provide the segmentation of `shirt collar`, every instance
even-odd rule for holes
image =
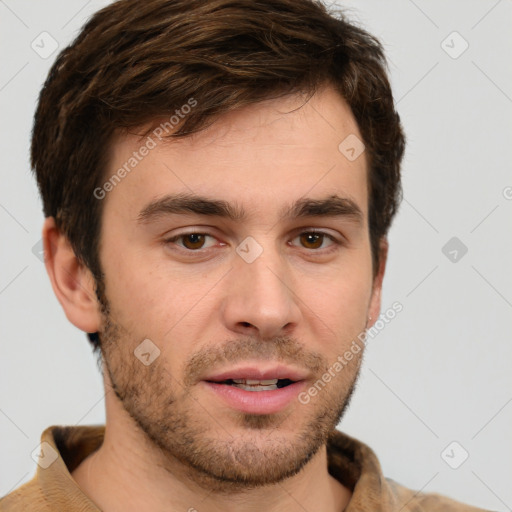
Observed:
[[[47,501],[51,510],[60,510],[88,512],[102,512],[83,492],[71,475],[72,471],[90,454],[100,447],[103,441],[105,426],[56,426],[48,427],[41,435],[41,452],[36,474],[36,478],[39,482],[41,490]],[[47,466],[46,457],[55,457],[55,451],[58,456]]]

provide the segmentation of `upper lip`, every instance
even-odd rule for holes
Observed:
[[[220,382],[232,379],[266,380],[277,379],[288,379],[294,381],[298,381],[305,380],[308,376],[305,371],[284,365],[275,365],[267,367],[263,367],[254,365],[244,365],[210,374],[201,380],[207,381]]]

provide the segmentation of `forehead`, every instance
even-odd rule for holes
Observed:
[[[216,198],[246,206],[246,211],[268,215],[271,210],[281,211],[284,204],[304,196],[321,198],[335,194],[346,196],[358,203],[363,214],[367,214],[367,164],[365,152],[356,158],[349,158],[354,155],[346,152],[347,140],[352,147],[362,139],[356,122],[346,102],[331,87],[324,87],[307,101],[303,96],[292,95],[247,106],[220,116],[208,129],[182,139],[170,139],[151,132],[146,138],[136,134],[122,135],[113,143],[105,182],[113,182],[105,198],[105,215],[111,209],[132,219],[147,203],[167,194],[184,193]]]

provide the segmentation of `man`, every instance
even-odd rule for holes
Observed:
[[[394,106],[381,47],[373,37],[310,0],[207,1],[163,0],[120,0],[97,13],[55,63],[40,95],[32,141],[32,162],[43,199],[46,220],[43,229],[46,267],[54,290],[70,322],[86,333],[102,361],[107,419],[105,427],[50,427],[42,434],[42,459],[53,457],[52,463],[40,464],[33,480],[0,500],[1,510],[132,511],[242,511],[479,510],[438,495],[417,493],[383,477],[377,458],[369,447],[335,430],[351,398],[362,360],[365,332],[378,318],[387,251],[386,236],[398,203],[404,138]]]

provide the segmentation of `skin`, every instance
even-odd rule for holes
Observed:
[[[71,473],[84,492],[105,512],[146,510],[251,511],[344,510],[352,492],[327,473],[326,439],[347,406],[359,372],[363,350],[305,406],[294,398],[284,409],[272,414],[247,414],[230,407],[201,380],[208,375],[248,363],[264,370],[279,361],[304,373],[303,391],[308,389],[349,347],[352,341],[378,318],[387,247],[382,240],[380,267],[373,273],[368,225],[367,168],[366,154],[350,162],[337,148],[350,133],[362,138],[348,105],[331,87],[323,87],[307,102],[297,94],[270,100],[226,114],[207,130],[181,140],[160,142],[105,198],[100,253],[109,312],[103,315],[90,272],[79,263],[64,236],[56,228],[53,218],[47,218],[43,231],[47,269],[55,292],[70,322],[85,332],[101,332],[106,408],[106,432],[103,445]],[[193,213],[162,214],[146,222],[137,221],[140,213],[151,201],[179,192],[225,201],[246,211],[243,221]],[[280,218],[281,209],[304,197],[320,200],[334,196],[350,199],[361,212],[360,220],[348,215]],[[108,176],[112,175],[141,145],[141,138],[134,134],[121,136],[113,143]],[[148,367],[133,355],[143,339],[150,339],[161,353]],[[264,251],[249,264],[235,250],[250,235]],[[313,228],[337,239],[339,244],[326,237],[307,236]],[[175,237],[192,232],[209,234],[206,238]]]

